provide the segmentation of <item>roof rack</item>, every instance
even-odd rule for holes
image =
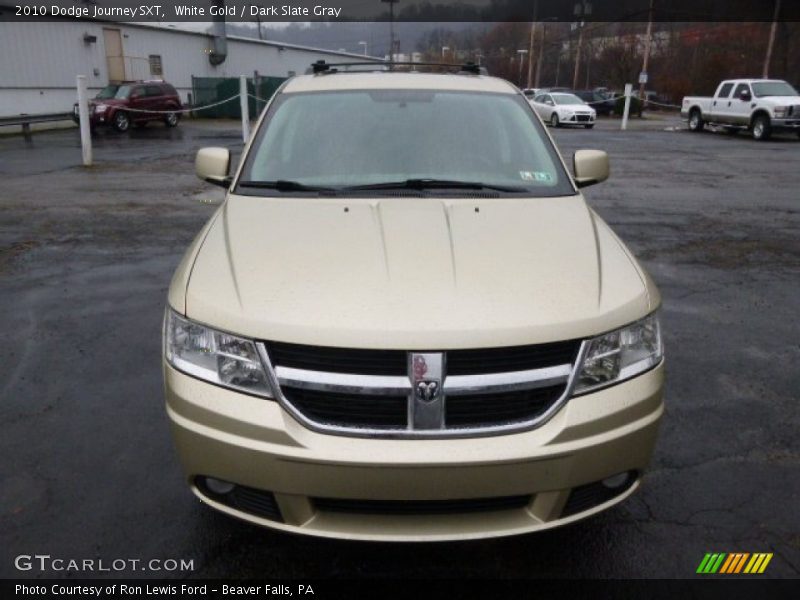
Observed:
[[[306,71],[307,74],[338,73],[341,67],[368,66],[374,68],[361,70],[359,72],[370,71],[377,71],[394,70],[396,66],[411,67],[442,67],[459,72],[468,73],[478,75],[488,75],[488,71],[485,67],[472,62],[461,64],[440,63],[432,62],[414,62],[408,61],[386,62],[356,62],[328,63],[323,60],[319,60],[311,64],[311,68]]]

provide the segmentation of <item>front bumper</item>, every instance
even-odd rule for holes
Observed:
[[[779,130],[800,131],[800,116],[794,116],[787,118],[775,118],[771,119],[771,126],[773,130]]]
[[[100,113],[96,112],[90,105],[89,112],[89,122],[91,127],[95,127],[99,125],[106,125],[110,123],[110,117],[111,111],[107,109],[107,110]],[[78,107],[75,105],[71,114],[72,120],[78,125],[80,121],[79,118]]]
[[[242,394],[203,382],[164,365],[167,409],[178,453],[192,491],[206,503],[226,513],[260,525],[300,533],[337,538],[394,541],[431,541],[495,537],[546,529],[584,518],[618,503],[635,491],[653,452],[663,408],[662,396],[664,363],[634,379],[597,392],[571,399],[548,422],[531,431],[491,437],[455,439],[383,439],[343,437],[311,431],[298,423],[277,402]],[[276,504],[275,514],[245,508],[213,494],[202,483],[203,475],[235,483],[249,494],[256,493]],[[575,498],[602,480],[625,471],[634,474],[614,495],[594,495],[595,501],[576,502]],[[460,501],[486,498],[487,510],[461,509]],[[492,499],[528,497],[510,507],[492,503]],[[446,501],[455,501],[449,510],[442,510],[442,501]],[[420,503],[437,509],[413,511]],[[393,510],[375,509],[386,504],[389,500]]]
[[[596,120],[596,112],[591,114],[573,114],[566,117],[562,119],[562,123],[567,124],[576,124],[583,125],[594,124]]]

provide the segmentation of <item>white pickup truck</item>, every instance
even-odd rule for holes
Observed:
[[[718,125],[733,133],[743,129],[750,129],[755,140],[767,140],[774,131],[795,131],[800,137],[800,94],[787,82],[780,80],[754,79],[723,80],[719,85],[713,97],[685,97],[682,102],[681,115],[688,120],[688,126],[691,131],[700,132],[706,124]]]

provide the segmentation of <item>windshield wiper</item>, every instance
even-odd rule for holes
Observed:
[[[525,188],[466,181],[435,179],[406,179],[406,180],[344,187],[339,190],[345,192],[352,191],[362,191],[408,189],[418,190],[433,189],[459,189],[488,190],[512,193],[521,193],[527,191]]]
[[[238,186],[248,188],[274,189],[278,191],[285,192],[301,191],[302,192],[317,192],[334,193],[338,190],[330,187],[307,185],[295,181],[287,180],[267,181],[248,180],[238,182]]]

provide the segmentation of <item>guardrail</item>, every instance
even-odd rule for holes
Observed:
[[[0,127],[5,126],[21,126],[23,134],[26,138],[31,137],[31,124],[36,123],[57,121],[68,120],[72,120],[72,113],[68,112],[52,113],[30,114],[24,113],[17,115],[0,117]]]

